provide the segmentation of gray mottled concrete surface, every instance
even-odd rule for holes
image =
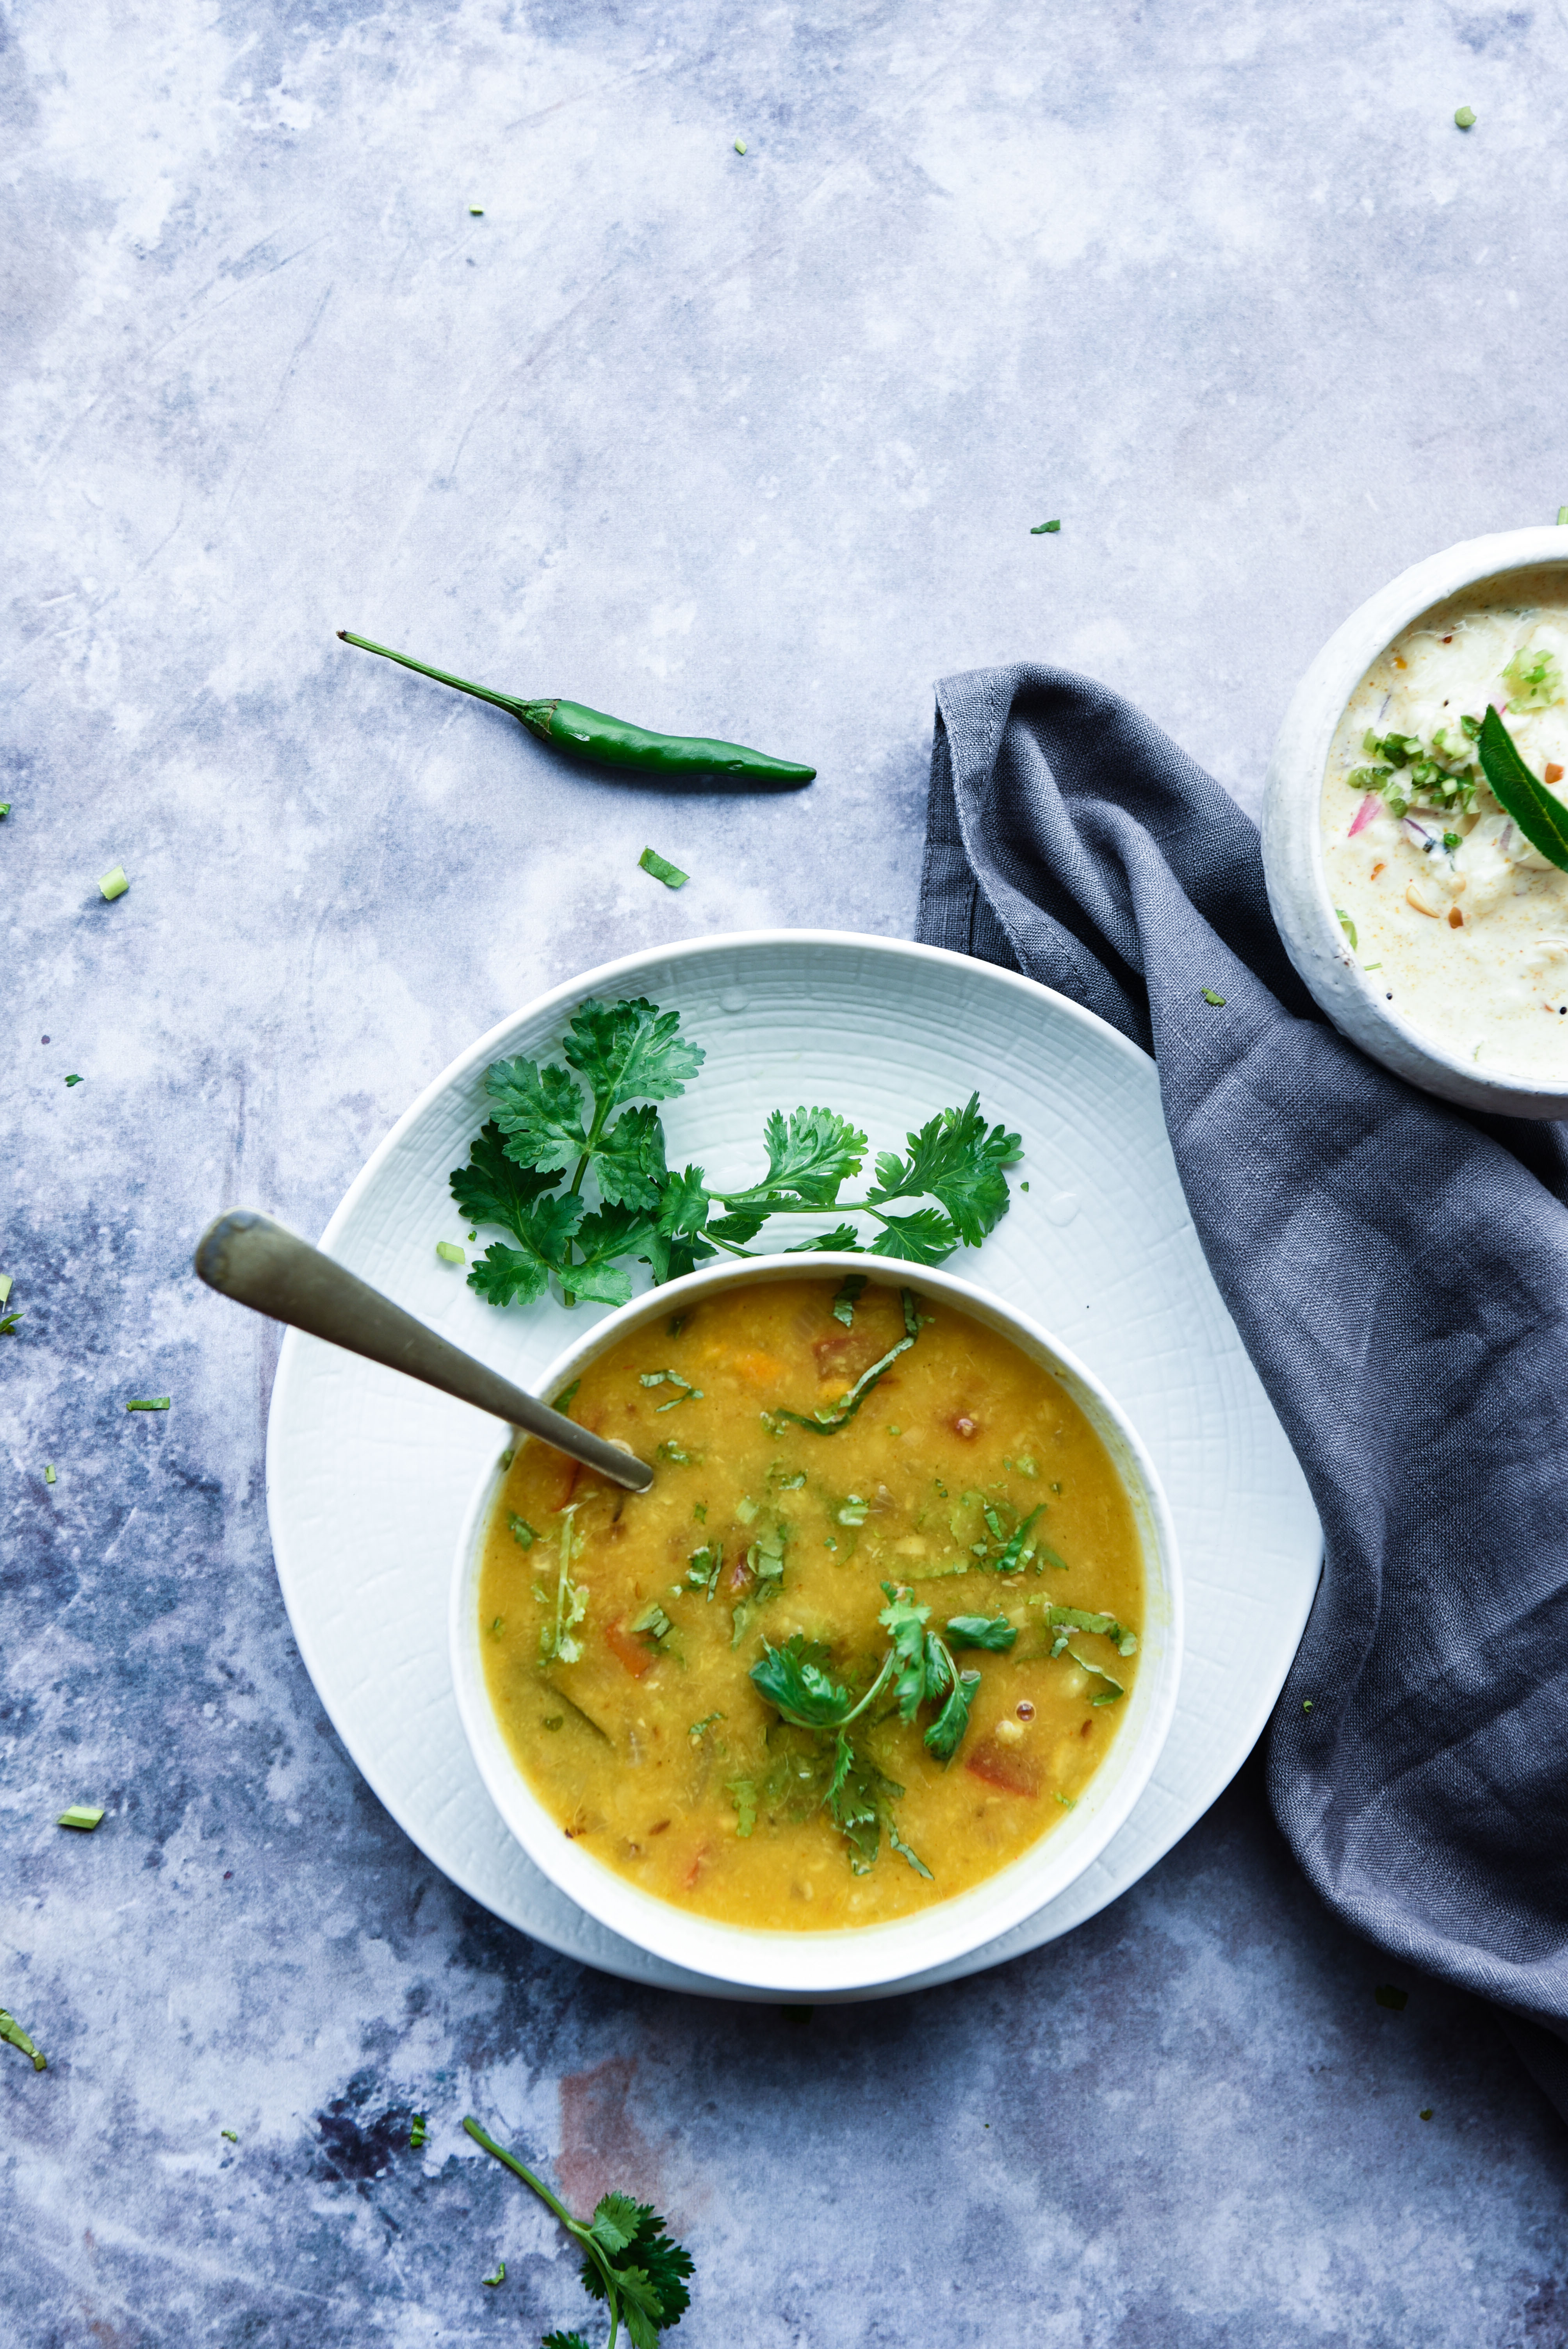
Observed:
[[[1150,1879],[1069,1941],[959,1988],[797,2022],[628,1990],[536,1950],[460,1899],[404,1841],[341,1754],[292,1647],[271,1568],[260,1485],[272,1343],[190,1281],[191,1239],[216,1206],[250,1197],[316,1229],[391,1119],[459,1047],[545,983],[655,939],[776,922],[911,932],[934,676],[1026,655],[1089,668],[1134,696],[1251,805],[1290,684],[1333,624],[1398,566],[1460,535],[1550,517],[1568,492],[1563,417],[1565,16],[1553,5],[1000,5],[998,0],[388,5],[14,0],[3,33],[5,655],[0,1260],[26,1318],[0,1344],[4,1613],[0,1996],[49,2051],[46,2074],[0,2047],[0,2337],[39,2347],[530,2341],[586,2310],[552,2225],[458,2130],[477,2109],[586,2200],[609,2181],[656,2195],[699,2261],[684,2340],[702,2344],[1528,2349],[1568,2342],[1562,2127],[1481,2011],[1418,1981],[1403,2014],[1373,2003],[1387,1968],[1326,1920],[1282,1854],[1251,1772]],[[680,798],[571,772],[493,714],[342,648],[344,624],[491,681],[816,759],[821,780],[793,800]],[[695,875],[676,897],[634,869],[648,840]],[[110,1810],[90,1839],[50,1824],[79,1798]],[[127,1416],[128,1394],[170,1393],[169,1416]],[[131,890],[106,905],[96,877],[123,861]]]

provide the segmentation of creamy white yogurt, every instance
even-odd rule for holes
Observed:
[[[1350,700],[1329,752],[1322,796],[1323,857],[1332,902],[1363,970],[1408,1026],[1448,1054],[1491,1074],[1568,1084],[1568,876],[1532,846],[1496,802],[1481,773],[1473,732],[1490,703],[1499,709],[1528,766],[1560,797],[1568,795],[1568,567],[1469,590],[1414,622],[1373,664]]]

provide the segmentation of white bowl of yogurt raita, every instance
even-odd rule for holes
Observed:
[[[1265,788],[1263,847],[1270,905],[1293,964],[1329,1019],[1368,1054],[1423,1090],[1470,1108],[1534,1118],[1568,1117],[1568,877],[1495,797],[1481,761],[1479,734],[1489,707],[1497,710],[1529,772],[1568,815],[1568,532],[1552,525],[1470,540],[1410,567],[1351,615],[1317,656],[1294,695],[1275,743]]]

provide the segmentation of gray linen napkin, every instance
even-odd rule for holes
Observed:
[[[1561,1127],[1476,1120],[1419,1093],[1371,1062],[1324,1020],[1289,964],[1267,908],[1257,831],[1227,793],[1133,708],[1090,679],[1022,664],[956,677],[939,684],[919,937],[1022,971],[1088,1008],[1155,1056],[1169,1133],[1193,1219],[1216,1281],[1306,1475],[1325,1530],[1326,1564],[1319,1595],[1269,1732],[1269,1787],[1277,1819],[1305,1874],[1335,1913],[1392,1956],[1499,2002],[1523,2059],[1568,2117],[1568,1163]]]

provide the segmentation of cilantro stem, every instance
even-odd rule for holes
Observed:
[[[603,2282],[611,2314],[611,2331],[605,2349],[614,2349],[619,2328],[619,2307],[614,2274],[589,2229],[580,2224],[529,2167],[490,2137],[472,2116],[467,2116],[462,2124],[465,2131],[485,2150],[526,2183],[538,2196],[592,2258]]]

